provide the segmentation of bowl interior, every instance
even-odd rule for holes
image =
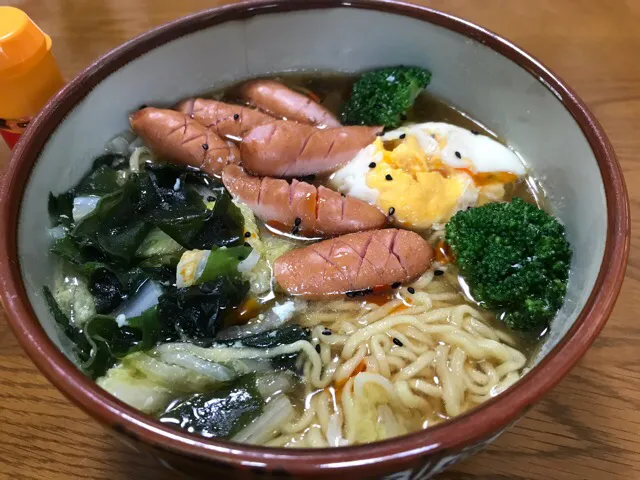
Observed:
[[[18,244],[20,266],[30,302],[49,337],[60,346],[62,342],[40,292],[52,279],[53,264],[49,255],[47,193],[67,190],[88,169],[93,158],[102,153],[106,141],[128,127],[127,114],[142,104],[170,105],[182,98],[210,90],[240,79],[269,73],[296,70],[319,70],[353,72],[391,64],[413,64],[429,68],[434,74],[429,90],[481,122],[504,139],[522,156],[544,188],[555,213],[564,223],[574,250],[571,279],[564,307],[554,321],[536,362],[554,347],[572,325],[592,290],[603,257],[607,223],[606,202],[601,174],[593,152],[577,123],[561,102],[556,92],[515,63],[479,42],[439,26],[406,16],[352,8],[333,8],[263,15],[232,21],[190,33],[156,47],[116,70],[79,101],[46,143],[27,185],[19,215]]]

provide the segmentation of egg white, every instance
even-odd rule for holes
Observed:
[[[337,171],[333,173],[329,179],[329,186],[337,191],[360,199],[374,205],[376,204],[379,195],[378,191],[369,187],[366,182],[366,178],[369,171],[371,162],[376,163],[382,162],[383,154],[374,144],[371,144],[361,150],[353,160]]]
[[[429,155],[437,153],[440,148],[435,136],[446,138],[446,146],[439,152],[443,163],[454,168],[470,168],[478,173],[497,172],[508,172],[520,176],[526,173],[525,167],[518,156],[511,150],[495,140],[485,135],[473,133],[469,130],[451,124],[439,122],[428,122],[420,124],[408,125],[386,133],[381,140],[386,141],[397,139],[403,134],[415,136],[423,150]],[[460,158],[456,155],[456,151],[460,154]]]

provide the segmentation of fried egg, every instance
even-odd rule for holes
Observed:
[[[491,138],[451,124],[430,122],[410,125],[388,132],[360,151],[354,159],[331,176],[330,185],[336,190],[376,205],[390,216],[394,223],[413,229],[441,228],[457,211],[488,202],[503,200],[505,193],[505,186],[514,182],[526,173],[524,165],[513,151]]]

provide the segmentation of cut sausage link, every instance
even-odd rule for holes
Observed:
[[[238,148],[232,143],[221,138],[213,132],[184,114],[176,111],[148,107],[135,112],[130,118],[130,124],[133,131],[160,157],[181,164],[199,168],[212,175],[219,176],[222,170],[227,164],[239,162],[240,156]]]
[[[284,180],[267,177],[256,177],[246,174],[242,168],[231,164],[223,172],[222,179],[225,186],[236,200],[246,204],[258,218],[280,230],[291,231],[307,236],[328,236],[380,228],[386,224],[387,218],[378,208],[358,199],[340,194],[323,186],[317,187],[311,184],[294,180],[290,183]]]
[[[381,131],[382,127],[367,127],[357,126],[321,129],[289,121],[277,121],[256,127],[245,135],[240,147],[244,167],[252,174],[284,178],[331,173],[354,158],[360,150],[373,142],[377,133]]]
[[[339,127],[340,123],[334,115],[326,108],[306,96],[292,90],[280,83],[272,80],[254,80],[241,85],[240,94],[243,100],[256,107],[277,117],[316,126]]]
[[[316,297],[334,295],[391,285],[397,282],[409,282],[419,277],[428,269],[433,258],[433,249],[423,238],[414,232],[394,229],[384,229],[354,233],[316,243],[310,246],[288,252],[277,259],[274,265],[274,275],[279,285],[289,294]]]
[[[181,101],[175,108],[175,109],[187,115],[212,131],[221,137],[229,138],[234,141],[240,141],[246,133],[255,127],[273,122],[276,118],[258,110],[244,106],[226,103],[214,100],[198,98]]]

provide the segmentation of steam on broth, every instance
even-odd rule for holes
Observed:
[[[570,251],[561,226],[547,212],[542,190],[496,134],[450,105],[423,90],[403,112],[398,126],[341,128],[337,121],[363,114],[354,104],[361,76],[313,74],[286,74],[265,82],[243,82],[167,110],[143,109],[132,117],[132,130],[114,140],[76,188],[48,199],[52,220],[52,252],[61,259],[57,277],[45,293],[58,324],[75,345],[70,355],[108,392],[170,426],[200,435],[277,447],[334,447],[371,442],[421,430],[461,414],[507,389],[519,379],[564,294]],[[500,225],[512,224],[520,213],[545,235],[546,250],[531,256],[535,238],[499,254],[482,243],[501,236]],[[552,291],[528,285],[518,274],[525,269],[555,270]],[[528,251],[536,266],[511,264],[502,284],[486,271],[499,268]],[[417,72],[392,71],[385,81],[400,83]],[[506,229],[501,244],[520,241],[517,233]],[[510,297],[514,281],[519,292],[527,289],[524,299]],[[251,173],[271,168],[273,175]],[[471,246],[465,234],[479,237]],[[225,103],[207,103],[206,97]]]

